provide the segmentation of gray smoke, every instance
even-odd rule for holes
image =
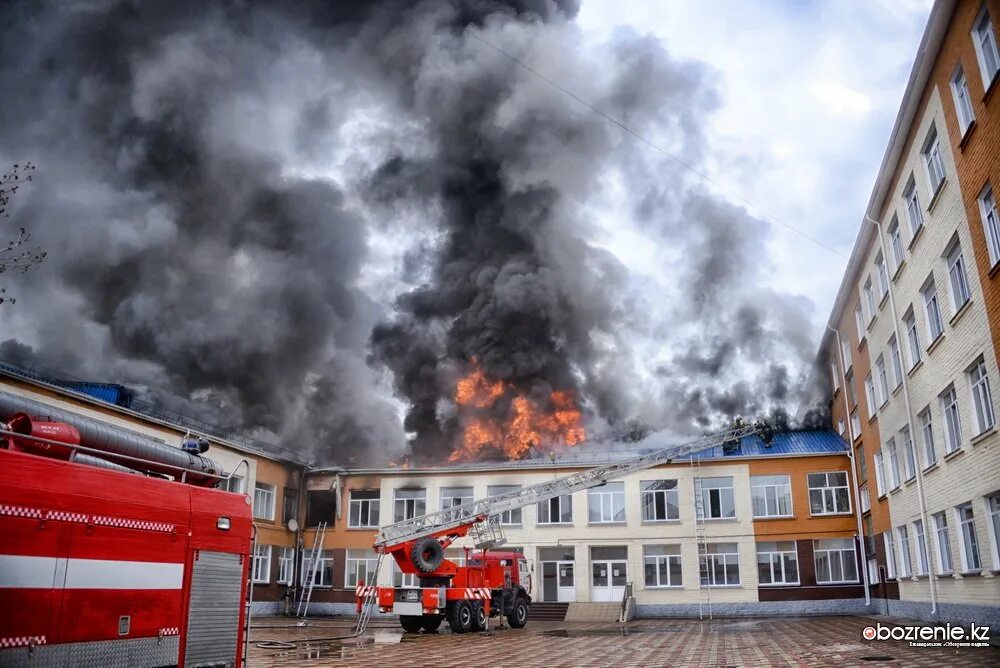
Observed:
[[[764,289],[766,225],[701,188],[682,170],[504,56],[512,53],[635,130],[658,139],[693,165],[705,158],[705,118],[719,103],[704,66],[672,59],[659,41],[622,31],[600,47],[586,48],[572,21],[576,3],[550,0],[274,3],[96,0],[67,3],[9,2],[0,7],[0,158],[38,162],[36,182],[12,211],[50,253],[46,264],[18,286],[18,307],[0,313],[13,349],[80,376],[129,383],[162,404],[311,450],[319,461],[379,461],[407,446],[422,457],[447,453],[455,433],[454,382],[475,363],[542,402],[554,390],[574,390],[597,436],[665,427],[690,434],[735,416],[793,408],[810,385],[813,352],[808,302]],[[627,222],[646,242],[663,246],[675,284],[654,299],[641,278],[598,241],[607,227],[599,205],[609,194],[611,173],[632,205]]]

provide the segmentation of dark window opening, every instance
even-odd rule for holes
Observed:
[[[309,491],[307,494],[307,506],[306,526],[313,527],[317,526],[321,522],[327,522],[330,527],[335,526],[336,498],[336,493],[331,491]]]

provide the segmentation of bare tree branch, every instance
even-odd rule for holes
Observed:
[[[0,240],[0,275],[9,271],[23,274],[44,260],[47,253],[39,247],[31,245],[31,234],[22,226],[18,228],[16,236],[5,243]],[[32,181],[35,165],[29,162],[22,164],[14,164],[11,170],[0,175],[0,222],[8,220],[10,216],[8,205],[11,199],[25,183]],[[8,297],[5,288],[0,288],[0,305],[16,303],[16,298]]]

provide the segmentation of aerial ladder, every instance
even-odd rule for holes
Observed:
[[[516,629],[525,625],[529,602],[527,561],[519,553],[498,551],[505,541],[499,520],[503,513],[596,486],[721,445],[737,443],[744,437],[757,435],[769,443],[774,432],[765,421],[747,425],[738,420],[733,428],[688,442],[497,495],[408,519],[381,527],[374,544],[379,566],[387,555],[393,558],[402,573],[419,576],[420,587],[384,587],[359,582],[356,592],[358,618],[356,633],[363,633],[376,606],[383,612],[396,613],[405,631],[436,630],[445,617],[455,633],[483,629],[489,617],[506,615],[510,625]],[[465,566],[460,566],[445,558],[445,549],[455,541],[471,534],[476,552],[466,551]]]

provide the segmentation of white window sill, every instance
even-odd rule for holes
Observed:
[[[976,445],[990,437],[992,435],[996,433],[996,429],[994,425],[983,431],[977,435],[973,437],[970,441],[972,445]]]
[[[949,320],[949,325],[954,326],[957,321],[971,308],[972,300],[970,296],[956,311]]]
[[[927,208],[927,213],[930,214],[933,210],[940,199],[943,191],[948,181],[947,177],[943,177],[935,189]]]
[[[650,590],[682,590],[684,585],[645,585],[643,589]]]
[[[963,453],[964,451],[962,447],[959,447],[952,451],[945,454],[943,458],[947,461]]]
[[[753,520],[775,520],[790,519],[794,519],[795,515],[793,514],[789,514],[787,515],[759,516],[753,516]]]
[[[269,580],[253,580],[253,584],[256,585],[268,585],[270,584]]]
[[[848,516],[852,515],[854,511],[848,510],[849,511],[821,513],[811,512],[809,516],[816,517],[827,517]]]
[[[817,585],[828,586],[857,585],[861,583],[857,580],[853,581],[821,581],[817,580]],[[888,578],[889,580],[893,580],[896,578]]]
[[[708,522],[720,523],[729,522],[737,522],[738,518],[734,517],[730,518],[705,518],[699,518],[703,520],[701,521]]]
[[[350,526],[346,528],[350,531],[372,531],[374,530],[376,531],[381,527],[377,526]]]
[[[651,526],[659,525],[680,524],[681,522],[679,518],[675,519],[655,520],[642,520],[641,524],[644,526],[650,525]]]
[[[561,527],[563,528],[575,526],[572,522],[562,523],[540,523],[536,523],[536,528],[543,528],[550,527],[557,528]]]
[[[801,586],[800,582],[791,582],[787,583],[758,583],[758,586],[762,588],[789,587],[792,586]]]
[[[741,589],[743,585],[739,584],[715,585],[704,585],[700,585],[700,589]]]
[[[911,377],[915,371],[923,366],[923,359],[921,358],[912,366],[910,368],[907,372],[908,377]]]
[[[623,526],[627,525],[627,521],[616,521],[612,522],[598,521],[589,521],[587,526]]]
[[[920,225],[913,234],[913,235],[907,247],[907,250],[912,252],[914,246],[918,240],[922,235],[925,226],[922,221]]]
[[[928,355],[939,346],[944,339],[945,335],[943,331],[938,334],[928,346],[925,351]]]

